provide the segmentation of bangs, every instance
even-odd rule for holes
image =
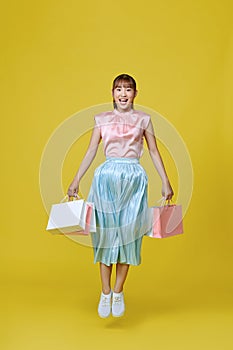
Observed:
[[[131,76],[124,74],[119,76],[114,80],[113,85],[113,90],[117,88],[122,86],[126,88],[133,88],[131,89],[136,90],[136,83],[134,79]]]
[[[116,87],[120,87],[122,86],[126,88],[130,88],[134,89],[134,84],[128,80],[124,79],[119,79],[119,81],[115,82],[115,85],[114,83],[113,89],[118,88]]]

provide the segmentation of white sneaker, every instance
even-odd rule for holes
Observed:
[[[108,294],[107,295],[102,292],[101,291],[100,303],[99,301],[98,309],[98,313],[101,318],[106,318],[110,315],[111,311],[111,298],[112,292],[111,292]]]
[[[121,317],[124,313],[125,310],[124,297],[123,291],[119,293],[115,293],[113,292],[112,312],[112,315],[115,317]]]

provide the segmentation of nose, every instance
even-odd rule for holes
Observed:
[[[124,89],[122,89],[121,93],[122,97],[126,96],[126,90]]]

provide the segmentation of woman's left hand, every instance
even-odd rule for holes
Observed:
[[[169,181],[165,181],[167,182],[163,182],[162,187],[162,196],[167,200],[171,200],[171,199],[174,194],[174,193]]]

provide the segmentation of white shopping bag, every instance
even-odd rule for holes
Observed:
[[[54,234],[89,234],[89,232],[95,232],[96,228],[94,208],[94,203],[85,202],[82,198],[77,200],[69,201],[62,203],[52,205],[47,227],[46,230],[47,230]]]

